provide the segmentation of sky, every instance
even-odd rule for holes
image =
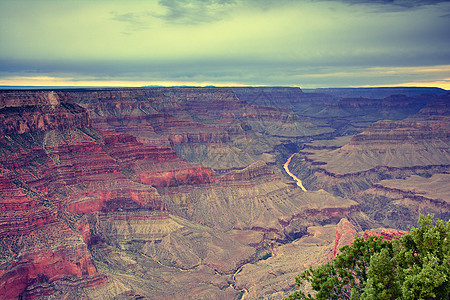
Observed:
[[[0,0],[0,85],[19,86],[169,86],[175,85],[214,86],[298,86],[303,88],[387,86],[435,86],[450,90],[450,1],[427,0],[209,0],[28,0]]]

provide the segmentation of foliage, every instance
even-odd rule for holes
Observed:
[[[433,214],[425,217],[421,215],[419,219],[420,228],[411,227],[409,233],[405,233],[401,238],[390,241],[384,241],[379,237],[373,236],[365,240],[358,236],[352,244],[341,248],[341,253],[332,261],[315,269],[311,267],[296,277],[296,283],[300,287],[309,282],[315,293],[306,295],[303,291],[299,290],[290,295],[287,299],[371,299],[447,299],[450,294],[450,220],[446,224],[440,219],[432,226]]]

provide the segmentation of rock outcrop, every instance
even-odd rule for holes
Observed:
[[[392,229],[378,228],[380,229],[370,230],[366,230],[363,235],[364,239],[366,239],[370,237],[371,236],[378,236],[382,238],[384,240],[390,241],[396,238],[400,238],[402,235],[406,233],[406,231],[396,230]]]
[[[347,219],[343,218],[338,224],[336,230],[336,235],[333,252],[332,253],[331,259],[335,257],[339,252],[340,248],[341,248],[345,245],[350,245],[354,240],[358,233],[354,225],[350,223]]]
[[[122,170],[125,170],[130,179],[150,186],[159,187],[163,187],[183,185],[201,184],[215,182],[215,175],[213,171],[207,168],[197,164],[192,164],[180,159],[176,153],[169,147],[142,144],[133,136],[123,133],[118,134],[108,134],[104,136],[103,143],[103,150],[107,152],[113,159],[118,162]]]
[[[68,93],[48,91],[2,91],[0,94],[0,135],[4,135],[19,134],[36,131],[46,131],[55,129],[64,130],[75,127],[82,127],[90,125],[87,112],[74,102]]]

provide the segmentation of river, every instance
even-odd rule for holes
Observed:
[[[302,190],[306,192],[307,191],[305,187],[303,186],[302,181],[295,176],[295,175],[290,172],[289,168],[289,164],[292,158],[296,153],[293,153],[288,159],[284,165],[284,169],[288,175],[292,177],[296,183]]]

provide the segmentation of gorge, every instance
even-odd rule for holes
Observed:
[[[300,88],[277,87],[171,88],[153,87],[149,88],[131,88],[0,90],[0,299],[282,299],[295,289],[294,277],[309,266],[316,266],[334,257],[341,246],[350,243],[357,236],[392,233],[416,224],[419,214],[434,213],[437,218],[450,220],[450,187],[448,180],[450,161],[450,93],[440,89],[320,89],[304,93]]]

